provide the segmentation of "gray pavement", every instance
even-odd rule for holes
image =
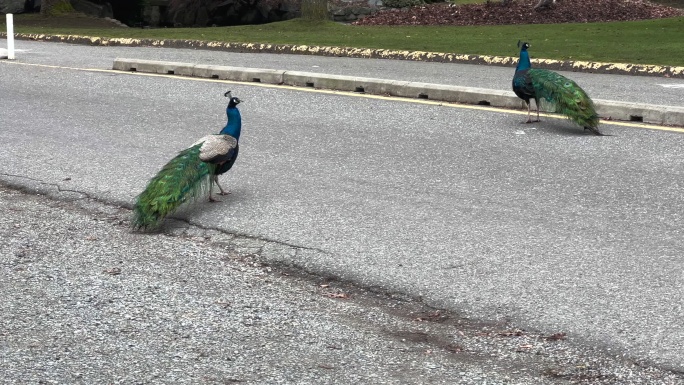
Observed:
[[[263,260],[291,265],[325,276],[331,275],[369,287],[420,297],[425,303],[455,311],[467,318],[508,322],[547,333],[565,331],[574,345],[593,346],[638,362],[682,369],[684,353],[682,253],[684,246],[681,227],[684,135],[605,124],[603,130],[616,136],[603,138],[587,136],[566,121],[550,119],[535,125],[520,125],[520,116],[503,113],[311,93],[232,84],[233,92],[246,101],[241,105],[245,124],[240,159],[225,181],[234,191],[221,205],[194,205],[180,216],[200,226],[277,242],[296,248],[298,253],[264,253]],[[88,72],[0,63],[0,72],[6,92],[0,93],[1,180],[21,185],[46,184],[80,192],[101,201],[128,206],[150,176],[179,149],[224,125],[222,94],[227,84]],[[84,67],[112,52],[108,49],[59,45],[63,55],[54,54],[52,65],[67,65],[81,49],[90,48]],[[154,55],[165,51],[149,49]]]

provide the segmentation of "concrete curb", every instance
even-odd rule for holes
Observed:
[[[177,75],[247,82],[257,82],[326,89],[432,100],[507,108],[521,109],[526,108],[523,102],[511,91],[507,91],[426,83],[323,74],[296,71],[205,65],[190,63],[170,62],[135,59],[117,58],[112,65],[114,70]],[[684,126],[684,107],[664,106],[594,99],[597,111],[602,118],[611,120],[634,121],[665,125]]]
[[[15,34],[15,39],[31,40],[102,46],[143,46],[177,48],[214,50],[234,52],[271,53],[330,56],[360,58],[372,58],[435,62],[501,66],[514,67],[519,57],[505,57],[417,51],[408,51],[377,49],[276,44],[244,43],[237,43],[188,40],[170,40],[119,38],[108,38],[72,35]],[[531,59],[535,67],[553,70],[611,74],[670,77],[675,78],[684,78],[684,67],[672,66],[644,65],[621,63],[611,63],[576,61],[566,61],[547,59]],[[0,36],[6,36],[4,32]]]

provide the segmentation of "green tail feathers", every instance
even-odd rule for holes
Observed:
[[[554,112],[563,114],[582,127],[596,128],[599,122],[599,118],[591,99],[584,90],[573,81],[557,73],[542,69],[531,69],[527,72],[532,82],[537,98],[550,104],[555,108]]]
[[[211,181],[209,177],[213,172],[215,165],[209,164],[200,160],[199,155],[201,143],[180,152],[177,156],[167,163],[158,174],[151,179],[145,189],[137,198],[134,208],[134,215],[132,225],[133,229],[153,229],[159,226],[162,220],[185,202],[195,198],[209,188]]]

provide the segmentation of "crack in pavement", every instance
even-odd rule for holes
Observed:
[[[50,196],[51,198],[66,201],[73,201],[87,199],[110,206],[131,210],[133,205],[129,203],[123,203],[112,202],[98,198],[89,193],[84,191],[62,188],[58,183],[46,182],[40,179],[27,176],[7,173],[0,173],[0,177],[4,176],[7,177],[18,178],[32,181],[44,186],[54,187],[58,193],[72,193],[82,195],[82,197],[75,199],[67,199],[59,194]],[[276,244],[302,250],[312,251],[326,255],[334,255],[328,251],[318,248],[305,246],[277,240],[262,236],[257,236],[240,232],[232,232],[221,229],[217,227],[205,226],[198,222],[183,218],[174,217],[172,214],[168,219],[170,219],[186,223],[191,226],[204,230],[209,230],[244,238]],[[7,186],[33,195],[41,193],[39,189],[29,187],[27,185],[4,180],[3,183]]]

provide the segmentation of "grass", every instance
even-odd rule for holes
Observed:
[[[518,56],[516,44],[519,39],[532,43],[532,56],[538,58],[560,59],[684,66],[684,17],[630,22],[528,25],[510,26],[357,26],[328,22],[307,22],[299,19],[276,23],[260,25],[202,28],[173,28],[149,29],[88,27],[86,23],[74,23],[72,27],[42,26],[35,22],[36,15],[18,15],[15,19],[15,31],[19,33],[71,34],[105,37],[118,37],[168,39],[187,39],[213,41],[358,47],[506,56]]]

